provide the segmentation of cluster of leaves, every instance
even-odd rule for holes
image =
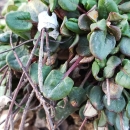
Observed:
[[[40,36],[40,32],[37,30],[38,18],[39,13],[50,10],[51,12],[55,12],[58,18],[59,28],[59,35],[56,40],[49,36],[49,51],[50,55],[48,55],[47,45],[44,45],[43,50],[44,54],[43,59],[44,63],[42,69],[41,68],[43,79],[43,89],[42,93],[45,98],[54,105],[55,114],[53,120],[57,126],[71,114],[78,111],[82,119],[86,118],[90,119],[93,118],[94,126],[95,129],[106,127],[109,129],[114,130],[129,129],[130,109],[130,57],[130,28],[129,24],[130,18],[130,2],[127,0],[57,0],[32,0],[28,1],[24,0],[9,0],[3,11],[3,15],[5,15],[5,19],[0,19],[0,53],[11,48],[10,43],[10,36],[12,33],[12,41],[14,46],[16,46],[22,42],[32,38],[36,39]],[[23,71],[12,51],[1,54],[0,61],[0,68],[8,65],[10,72],[11,70],[16,78]],[[24,67],[25,67],[30,56],[31,49],[36,43],[33,41],[20,47],[15,50]],[[38,77],[38,68],[39,48],[37,48],[29,68],[29,75],[35,85],[39,86]],[[8,75],[5,81],[1,82],[0,91],[3,95],[10,75]],[[26,90],[29,85],[25,86]],[[5,73],[1,73],[2,77]],[[39,46],[42,44],[39,41]],[[12,81],[16,80],[15,77]],[[65,102],[66,97],[68,100]],[[14,86],[12,89],[16,89]]]

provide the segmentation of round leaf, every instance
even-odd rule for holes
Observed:
[[[15,50],[24,67],[25,67],[29,58],[29,52],[25,46],[22,46],[16,49]],[[9,52],[6,58],[6,61],[10,68],[11,67],[13,70],[20,71],[22,70],[17,61],[14,55],[13,51],[12,51],[10,52]]]
[[[91,34],[89,44],[91,53],[97,58],[101,60],[105,59],[111,52],[114,48],[116,43],[115,37],[111,35],[107,34],[107,35],[102,31],[95,31]]]
[[[91,90],[89,96],[90,101],[94,107],[98,110],[102,110],[104,106],[102,101],[103,95],[104,95],[102,91],[101,86],[94,86]]]
[[[126,37],[122,37],[122,38],[119,44],[120,44],[120,50],[124,55],[129,56],[130,56],[130,46],[129,48],[130,44],[130,38]]]
[[[72,88],[74,83],[72,79],[68,77],[65,77],[63,80],[63,76],[64,74],[57,70],[52,70],[49,74],[45,80],[43,90],[43,95],[47,98],[54,100],[58,100],[63,98],[67,96],[70,92]]]
[[[121,98],[115,99],[111,99],[111,102],[109,106],[107,103],[107,97],[106,94],[103,98],[103,102],[105,106],[109,111],[113,111],[114,112],[119,113],[125,108],[126,102],[123,96],[119,97]]]
[[[30,68],[29,73],[31,78],[35,84],[38,84],[38,63],[33,63]],[[47,76],[50,72],[51,71],[51,67],[49,66],[44,65],[42,69],[43,78],[43,82]]]

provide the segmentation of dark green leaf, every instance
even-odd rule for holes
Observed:
[[[105,111],[101,111],[101,113],[98,123],[98,127],[101,127],[105,126],[107,122],[107,118],[104,112]]]
[[[79,115],[82,120],[85,118],[84,114],[83,110],[84,112],[85,105],[81,107],[79,111]]]
[[[84,100],[85,102],[86,96],[86,94],[85,89],[77,87],[73,87],[71,91],[68,96],[69,98],[69,100],[72,106],[77,107],[79,107]]]
[[[126,107],[126,115],[129,120],[130,118],[130,101],[129,101]]]
[[[107,35],[102,31],[95,31],[91,34],[89,44],[91,53],[97,58],[101,60],[105,59],[111,52],[114,48],[116,43],[115,37],[111,35],[107,34]]]
[[[0,44],[9,44],[10,42],[10,38],[11,32],[9,31],[5,32],[0,34]],[[17,41],[18,36],[16,34],[12,34],[12,41],[13,43]]]
[[[0,54],[0,68],[4,66],[5,64],[6,66],[6,57],[9,52],[5,52],[7,53]],[[6,51],[7,50],[11,48],[9,45],[1,45],[0,48],[0,52]]]
[[[122,37],[120,43],[119,42],[120,46],[120,50],[124,55],[129,56],[130,56],[130,46],[129,48],[130,44],[130,38],[126,37]]]
[[[104,106],[102,100],[103,94],[104,96],[101,86],[94,86],[91,90],[89,96],[90,101],[94,107],[98,110],[102,110]]]
[[[89,41],[88,41],[86,36],[80,36],[80,37],[77,48],[76,49],[77,53],[81,56],[91,56],[90,50],[89,47]]]
[[[54,100],[58,100],[63,98],[69,94],[72,88],[74,83],[72,79],[68,77],[66,77],[63,79],[64,74],[57,70],[52,70],[49,74],[45,80],[43,90],[43,95],[47,98]]]
[[[128,59],[124,59],[122,63],[123,67],[121,71],[120,69],[120,72],[118,72],[115,78],[116,83],[122,86],[122,87],[130,89],[130,68],[129,70],[130,66],[130,61]]]
[[[115,121],[116,117],[117,114],[114,112],[108,111],[106,108],[105,113],[107,117],[107,121],[109,124],[113,126]]]
[[[78,5],[79,1],[80,0],[58,0],[58,2],[62,9],[69,11],[75,11]]]
[[[121,112],[119,116],[119,113],[116,117],[114,127],[116,128],[114,129],[121,130],[122,130],[122,128],[125,130],[129,130],[129,120],[126,115],[126,112],[122,112],[122,114]],[[122,122],[121,123],[121,121],[122,121]]]
[[[81,30],[78,25],[78,19],[72,18],[74,19],[69,19],[69,20],[65,22],[66,27],[73,32],[78,33],[76,34],[81,34],[85,32],[86,31]]]
[[[78,25],[80,29],[86,31],[90,31],[90,27],[91,21],[87,16],[86,14],[82,14],[78,19]]]
[[[38,63],[33,63],[30,68],[29,73],[31,78],[35,84],[38,84]],[[42,69],[43,79],[44,82],[45,80],[45,79],[50,72],[51,71],[51,67],[49,66],[44,65]]]
[[[16,49],[15,48],[15,52],[16,52],[24,67],[25,67],[29,58],[29,52],[25,46],[22,46],[20,47]],[[9,52],[6,58],[6,61],[9,66],[10,67],[14,70],[18,71],[22,71],[21,67],[19,65],[14,55],[13,51],[12,51],[10,52]]]
[[[108,109],[110,111],[112,111],[116,113],[119,113],[125,108],[126,102],[123,96],[119,97],[121,98],[115,99],[111,99],[110,105],[107,104],[107,97],[106,94],[103,98],[103,102],[107,110]]]
[[[74,113],[77,109],[76,107],[72,107],[70,103],[71,102],[67,102],[65,105],[65,102],[62,100],[61,102],[60,100],[55,108],[55,121],[57,122],[63,120],[65,120],[70,114]]]
[[[31,22],[29,22],[27,21],[31,20],[31,18],[30,13],[21,11],[17,11],[15,12],[11,12],[6,15],[6,23],[9,28],[15,33],[19,35],[23,38],[28,39],[28,36],[25,34],[24,33],[31,30],[32,26]]]

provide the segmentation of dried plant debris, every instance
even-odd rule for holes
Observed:
[[[2,16],[0,18],[0,110],[3,120],[0,117],[0,128],[4,130],[12,129],[17,129],[21,130],[28,129],[38,129],[42,128],[52,130],[60,129],[64,130],[79,129],[79,130],[88,129],[87,124],[94,124],[90,128],[97,130],[129,130],[130,108],[130,27],[130,1],[126,0],[122,1],[123,0],[8,0],[2,12]],[[69,123],[69,118],[71,118],[71,123]],[[43,124],[38,124],[43,121]]]

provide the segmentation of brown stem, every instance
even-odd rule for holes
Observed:
[[[0,70],[0,72],[1,72],[9,66],[7,65],[3,66]]]
[[[37,40],[35,39],[31,39],[29,40],[24,42],[20,44],[19,45],[12,48],[4,51],[2,52],[0,52],[0,54],[2,54],[15,49],[29,42]]]
[[[81,13],[86,13],[85,9],[84,11],[79,5],[77,7],[79,11],[83,12]]]
[[[44,110],[45,110],[46,116],[48,123],[49,128],[50,130],[54,130],[53,122],[52,121],[50,116],[49,111],[46,105],[45,101],[42,96],[41,93],[39,93],[38,89],[37,91],[37,86],[35,86],[35,85],[30,77],[22,63],[17,54],[14,49],[13,51],[15,56],[18,63],[22,69],[26,76],[30,84],[35,92],[36,95],[39,100],[43,106]],[[10,41],[11,47],[13,47],[12,41],[11,43]]]
[[[8,69],[7,67],[0,81],[0,86],[7,73]]]
[[[32,91],[27,102],[24,110],[23,113],[21,121],[19,128],[19,130],[24,130],[24,126],[26,117],[30,103],[34,95],[34,90],[32,90]]]
[[[8,123],[12,109],[16,98],[19,91],[21,87],[22,82],[24,79],[24,72],[21,77],[17,87],[13,96],[12,102],[11,102],[8,113],[5,123],[6,124],[4,130],[8,130]],[[38,44],[41,37],[41,36],[40,34],[39,38],[38,38],[36,43],[30,55],[30,57],[27,63],[27,71],[30,64],[34,54],[35,50],[36,49]],[[12,40],[12,35],[10,35],[10,42],[13,47]],[[14,50],[14,49],[15,48],[11,49]]]
[[[76,61],[69,69],[66,73],[65,72],[64,78],[68,76],[69,76],[70,73],[76,68],[79,63],[79,62],[84,58],[80,56]]]
[[[86,74],[84,79],[80,85],[80,86],[82,89],[84,85],[87,80],[91,74],[92,70],[91,72],[91,68],[90,71],[87,73]]]

